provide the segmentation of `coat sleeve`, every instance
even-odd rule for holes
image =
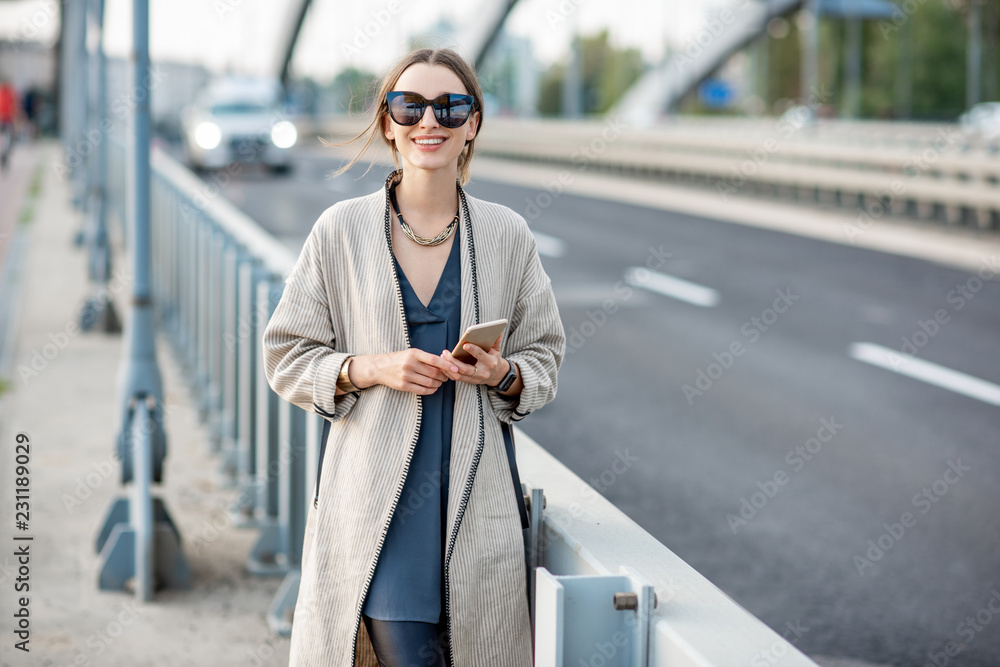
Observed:
[[[337,378],[343,363],[352,353],[339,348],[333,326],[326,288],[326,273],[321,250],[320,223],[313,228],[293,269],[286,280],[282,295],[264,331],[262,343],[265,373],[270,386],[283,399],[307,411],[319,414],[331,421],[337,421],[345,416],[357,401],[358,391],[335,396]]]
[[[529,230],[530,248],[520,283],[519,291],[512,318],[504,335],[504,356],[518,367],[524,388],[518,395],[507,397],[492,389],[487,391],[490,402],[498,418],[507,423],[517,422],[555,398],[557,386],[557,374],[565,353],[566,338],[550,280],[542,267],[533,236]]]

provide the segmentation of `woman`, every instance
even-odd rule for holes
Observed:
[[[528,667],[533,661],[522,528],[526,521],[509,432],[509,425],[554,399],[566,341],[554,296],[525,219],[510,208],[465,195],[475,138],[482,125],[482,94],[473,69],[451,49],[420,49],[402,58],[383,79],[373,117],[365,149],[378,133],[392,151],[396,167],[379,192],[333,204],[316,221],[263,337],[265,370],[270,385],[284,400],[325,417],[329,425],[314,502],[308,509],[299,592],[291,640],[291,665],[426,665]],[[450,354],[467,326],[507,317],[509,325],[489,350],[469,346],[476,363],[463,363]]]

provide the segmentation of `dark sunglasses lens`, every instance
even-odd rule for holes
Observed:
[[[389,108],[390,114],[396,123],[404,126],[416,124],[421,119],[424,109],[424,98],[407,93],[403,94],[390,96],[389,101]]]
[[[438,120],[444,127],[453,128],[461,126],[468,120],[472,107],[472,97],[464,95],[447,95],[447,101],[442,104],[435,104],[435,112]]]

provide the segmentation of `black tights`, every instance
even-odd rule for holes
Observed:
[[[435,623],[412,621],[390,621],[371,618],[363,614],[363,619],[377,657],[381,667],[447,667],[446,654],[447,650],[445,622]]]

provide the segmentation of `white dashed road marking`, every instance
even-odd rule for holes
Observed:
[[[669,297],[702,307],[712,307],[718,304],[720,294],[714,289],[642,267],[629,267],[625,273],[625,281],[630,285],[643,288]]]
[[[872,343],[858,342],[851,345],[848,351],[849,356],[857,360],[895,372],[994,405],[1000,406],[1000,385],[957,371],[887,348]]]

